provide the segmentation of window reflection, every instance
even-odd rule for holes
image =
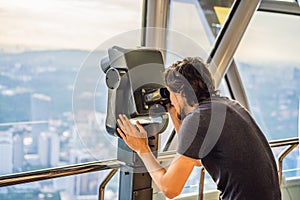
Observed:
[[[233,0],[215,1],[211,1],[207,0],[203,1],[204,0],[198,0],[199,3],[204,12],[207,22],[211,29],[213,34],[215,37],[217,36],[227,17],[229,11],[233,3]]]

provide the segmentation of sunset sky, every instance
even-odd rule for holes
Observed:
[[[104,41],[124,32],[141,28],[142,0],[76,0],[0,0],[0,49],[6,51],[42,50],[51,49],[70,49],[93,50]],[[237,52],[237,56],[242,60],[246,60],[251,61],[259,59],[266,60],[287,60],[292,63],[300,63],[299,53],[300,45],[300,18],[296,16],[288,16],[280,14],[260,13],[256,13]],[[177,25],[173,27],[176,32],[176,27],[184,27],[199,15],[193,14],[192,9],[186,20],[176,21]],[[197,40],[197,32],[185,33],[191,38]],[[182,4],[179,8],[182,9],[189,7]],[[173,5],[173,11],[180,10]]]
[[[117,34],[134,29],[140,28],[141,22],[141,11],[142,1],[136,0],[100,0],[102,1],[94,0],[0,0],[0,45],[6,48],[10,48],[51,49],[76,49],[91,50],[97,47],[103,41]]]

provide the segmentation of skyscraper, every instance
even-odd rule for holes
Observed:
[[[1,131],[0,134],[0,153],[1,151],[0,161],[1,165],[0,170],[0,175],[13,173],[12,172],[13,167],[12,154],[13,150],[12,137],[12,133],[9,131]]]
[[[51,103],[51,99],[50,97],[43,94],[38,94],[36,93],[31,96],[31,117],[32,121],[39,121],[40,123],[32,125],[32,139],[31,152],[28,153],[37,153],[38,149],[38,145],[39,137],[40,133],[48,130],[48,124],[47,122],[49,118],[50,107]]]
[[[59,138],[58,134],[54,132],[42,132],[39,137],[38,152],[40,163],[42,166],[51,167],[58,166],[59,158],[59,151],[60,147]]]
[[[77,176],[74,177],[74,182],[75,180],[74,187],[74,194],[78,200],[81,196],[92,195],[97,195],[99,183],[101,179],[102,181],[106,173],[101,172],[95,173],[97,172],[94,173],[84,174]],[[71,153],[71,157],[70,159],[71,163],[84,163],[94,161],[94,158],[87,152],[77,149],[79,150],[72,150]]]
[[[17,171],[21,171],[22,169],[23,164],[24,160],[24,148],[23,139],[23,135],[18,134],[13,137],[13,166]]]

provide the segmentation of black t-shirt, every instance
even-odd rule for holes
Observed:
[[[178,137],[178,147],[177,152],[182,155],[196,159],[200,159],[204,167],[216,183],[221,193],[220,198],[225,200],[280,200],[281,196],[276,165],[273,154],[267,141],[262,132],[248,112],[237,102],[224,97],[213,97],[212,99],[203,102],[194,110],[187,115],[182,122]]]

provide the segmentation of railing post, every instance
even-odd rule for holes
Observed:
[[[201,169],[200,176],[199,189],[199,193],[198,200],[203,200],[204,188],[204,186],[205,182],[204,184],[205,176],[205,169],[203,166]]]
[[[104,200],[104,194],[105,188],[107,184],[115,174],[118,170],[119,169],[114,169],[110,171],[110,172],[102,182],[99,187],[99,193],[98,200]]]
[[[283,171],[283,161],[286,156],[294,149],[298,146],[298,144],[295,144],[291,145],[285,148],[280,154],[278,160],[278,169],[279,181],[280,185],[282,184],[282,180],[283,174],[282,169]]]

